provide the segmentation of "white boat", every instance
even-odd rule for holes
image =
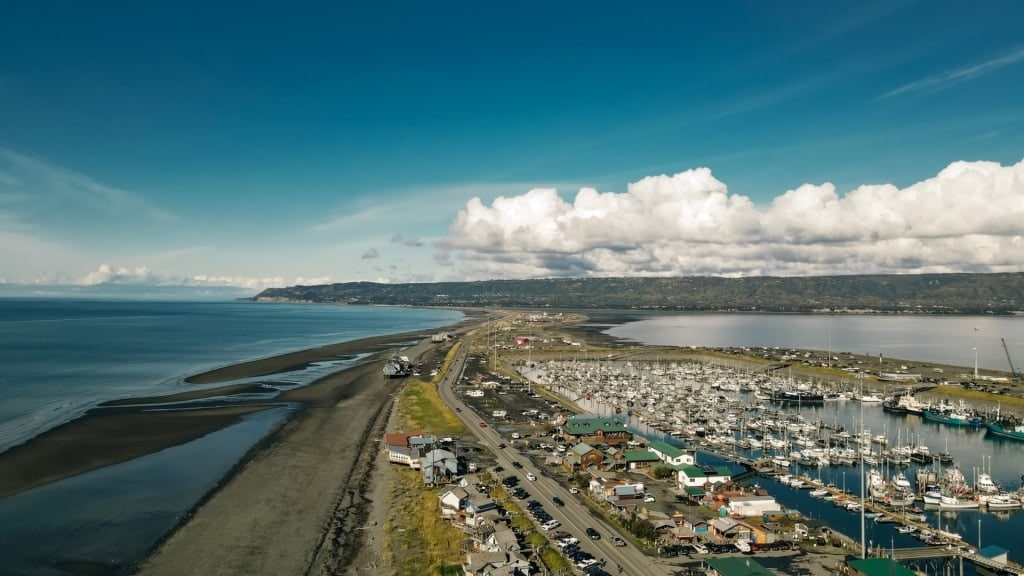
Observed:
[[[965,499],[944,495],[940,497],[939,506],[940,509],[976,509],[980,506],[979,502],[973,499]]]
[[[989,509],[1011,509],[1020,508],[1022,504],[1020,500],[1012,494],[1005,493],[1001,493],[996,495],[991,496],[987,499],[986,504]]]
[[[898,488],[910,489],[911,486],[909,481],[903,472],[899,472],[892,476],[892,484]]]
[[[785,458],[777,457],[772,459],[773,464],[781,467],[788,468],[791,462]]]
[[[857,399],[864,403],[879,403],[883,402],[883,398],[873,394],[869,394],[862,395]]]
[[[896,532],[903,534],[911,534],[917,531],[919,529],[915,526],[911,525],[903,525],[905,526],[900,526],[896,528]]]
[[[826,496],[830,494],[829,490],[822,488],[810,490],[809,495],[816,498],[820,498]]]
[[[977,492],[986,493],[999,493],[999,488],[993,481],[989,473],[979,473],[977,479],[976,485],[975,487]]]

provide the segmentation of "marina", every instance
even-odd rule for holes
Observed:
[[[985,546],[994,545],[1007,549],[1011,563],[1024,559],[1024,547],[1014,535],[1024,529],[1024,516],[1021,512],[1024,442],[990,431],[988,423],[1013,431],[1020,421],[1006,409],[988,413],[936,396],[946,386],[901,386],[897,396],[873,381],[868,391],[855,378],[845,382],[801,381],[790,376],[696,362],[647,362],[624,359],[557,362],[539,365],[527,375],[588,412],[619,418],[636,434],[695,451],[700,464],[727,465],[773,495],[785,507],[852,537],[873,554],[930,546],[955,547],[968,557]]]

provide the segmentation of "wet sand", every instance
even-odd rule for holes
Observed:
[[[267,390],[257,384],[231,385],[199,390],[187,390],[166,396],[126,399],[107,402],[89,411],[83,416],[52,429],[0,455],[0,498],[89,471],[126,461],[188,442],[235,423],[246,415],[290,402],[300,402],[314,405],[333,404],[345,394],[336,387],[320,381],[309,386],[284,392],[272,400],[250,401],[231,398],[235,395]],[[197,375],[189,380],[212,383],[279,373],[292,367],[368,354],[379,354],[378,363],[407,343],[415,341],[423,333],[409,333],[365,339],[326,346],[227,367]],[[219,398],[214,402],[190,405],[186,402],[212,399]]]
[[[287,400],[304,402],[305,408],[276,432],[215,495],[199,507],[191,518],[171,535],[142,566],[140,574],[332,574],[340,572],[355,554],[370,502],[367,496],[373,479],[373,465],[392,405],[392,397],[401,386],[402,379],[384,380],[381,368],[389,353],[379,353],[351,368],[328,376],[311,385],[284,393]],[[427,338],[402,353],[415,360],[433,347]]]

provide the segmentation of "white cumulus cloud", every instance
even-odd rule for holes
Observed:
[[[955,162],[932,178],[901,189],[893,185],[865,185],[841,196],[832,184],[807,184],[781,194],[761,209],[745,196],[733,194],[704,167],[669,176],[652,176],[629,185],[624,193],[601,192],[583,187],[571,202],[563,200],[554,189],[534,189],[517,196],[496,198],[489,206],[473,197],[450,225],[449,236],[438,244],[438,262],[457,266],[466,278],[551,277],[555,276],[800,275],[867,273],[986,272],[1024,270],[1024,161],[1010,167],[991,162]]]
[[[133,267],[113,266],[105,263],[73,283],[84,286],[113,285],[179,287],[224,287],[239,288],[255,292],[267,288],[297,285],[315,285],[329,283],[333,280],[329,277],[296,277],[290,281],[283,277],[260,277],[204,275],[182,276],[157,273],[145,266]]]

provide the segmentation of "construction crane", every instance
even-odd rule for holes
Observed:
[[[1004,338],[1001,338],[1002,345],[1008,361],[1010,367],[1011,377],[1018,380],[1022,377],[1021,373],[1017,371],[1013,363],[1006,343]]]

